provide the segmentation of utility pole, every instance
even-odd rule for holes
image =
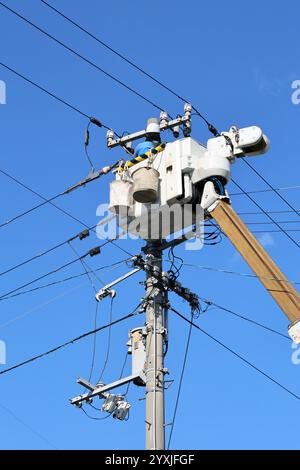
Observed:
[[[148,273],[146,283],[147,298],[146,317],[146,366],[145,370],[146,382],[146,450],[165,450],[165,412],[164,389],[164,377],[165,373],[164,364],[164,340],[166,336],[166,326],[163,315],[166,304],[166,296],[156,278],[150,273]],[[147,255],[150,255],[151,264],[154,269],[156,268],[162,271],[162,259],[161,242],[154,242],[148,241],[144,250]]]
[[[300,296],[232,208],[226,186],[231,176],[231,165],[236,159],[263,154],[269,149],[269,142],[261,129],[255,126],[240,129],[233,125],[228,132],[223,132],[208,140],[206,148],[190,137],[191,127],[192,105],[185,104],[184,115],[170,121],[167,113],[161,112],[160,121],[155,118],[149,118],[146,129],[116,139],[113,131],[109,129],[107,135],[107,145],[110,149],[119,145],[134,157],[126,162],[122,160],[91,174],[69,189],[65,193],[84,185],[116,168],[116,179],[110,183],[110,211],[115,214],[120,228],[146,241],[143,251],[146,256],[139,254],[130,258],[134,269],[103,287],[96,295],[96,300],[101,301],[106,297],[115,295],[112,287],[142,270],[146,272],[145,295],[138,307],[130,316],[146,312],[145,326],[135,328],[129,331],[128,352],[132,358],[132,373],[109,384],[100,383],[92,384],[81,378],[76,381],[88,391],[70,400],[71,404],[78,407],[91,405],[95,397],[105,399],[100,411],[108,413],[114,418],[123,421],[128,419],[131,406],[125,395],[109,392],[131,382],[146,389],[146,414],[145,418],[146,450],[165,450],[165,376],[169,371],[163,366],[168,344],[168,301],[167,292],[171,291],[188,303],[192,311],[200,311],[199,297],[177,281],[179,270],[174,274],[171,267],[167,273],[162,271],[162,254],[164,250],[174,247],[195,236],[195,228],[203,219],[197,215],[197,204],[204,212],[204,220],[214,219],[243,257],[292,323],[289,327],[289,334],[296,343],[300,344]],[[160,141],[160,132],[170,129],[177,140],[182,128],[184,138],[167,144]],[[135,153],[131,147],[132,142],[145,137],[146,141],[135,148]],[[185,217],[184,209],[187,204],[192,211],[193,218]],[[169,236],[181,231],[181,236],[165,241]],[[212,240],[215,232],[207,234],[207,240]],[[180,213],[171,213],[175,205]]]

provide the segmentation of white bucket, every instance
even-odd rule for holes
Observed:
[[[130,181],[116,180],[110,183],[110,201],[109,210],[113,213],[119,214],[120,213],[124,213],[129,210],[133,203],[132,194],[132,189],[133,185]]]
[[[159,172],[153,168],[141,167],[132,173],[133,185],[133,197],[137,202],[145,204],[148,203],[153,203],[157,200],[158,196],[159,188]]]

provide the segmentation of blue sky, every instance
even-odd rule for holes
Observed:
[[[298,42],[299,2],[291,1],[284,5],[253,1],[250,7],[237,2],[179,2],[124,2],[113,0],[109,2],[52,0],[52,4],[190,100],[222,131],[234,123],[240,127],[255,124],[264,128],[271,141],[271,149],[267,155],[250,161],[276,188],[299,184],[299,128],[300,106],[293,105],[291,83],[300,78]],[[171,448],[201,449],[299,448],[297,418],[299,402],[195,330],[193,335]],[[93,341],[89,338],[53,355],[0,377],[0,448],[5,449],[132,449],[144,448],[144,391],[131,387],[129,395],[132,411],[128,422],[92,421],[68,404],[68,399],[80,392],[75,379],[80,376],[88,377]],[[0,144],[1,168],[48,198],[87,175],[88,167],[83,150],[85,119],[0,67],[0,79],[6,82],[8,104],[0,106],[1,134]],[[133,131],[143,128],[147,118],[158,114],[156,110],[0,7],[1,60],[90,115],[94,115],[118,131]],[[87,279],[83,278],[1,302],[0,339],[7,343],[7,367],[39,353],[92,328],[95,307],[93,292]],[[292,348],[288,341],[213,308],[197,320],[202,327],[299,395],[299,367],[291,363]],[[182,103],[57,16],[37,0],[7,0],[6,3],[173,114],[182,113]],[[289,322],[256,279],[184,267],[180,280],[200,295],[285,333]],[[0,230],[1,271],[82,231],[81,225],[48,205]],[[89,225],[97,224],[96,207],[108,198],[108,177],[59,200],[58,205]],[[67,245],[20,269],[1,277],[1,295],[74,258],[74,254]],[[195,253],[180,248],[176,251],[186,262],[246,273],[251,272],[226,239],[221,244]],[[166,394],[166,421],[170,422],[174,406],[188,328],[180,319],[170,316],[170,345],[166,363],[175,382]],[[275,260],[290,279],[300,281],[298,248],[281,233],[258,234]],[[1,174],[1,223],[41,202],[37,197],[17,185]],[[105,382],[118,379],[124,358],[128,329],[144,323],[140,317],[113,327],[111,352]],[[119,286],[114,308],[114,318],[130,313],[143,293],[141,274]],[[93,127],[91,152],[98,167],[120,158],[120,150],[106,150],[104,131]],[[245,190],[265,189],[264,183],[239,160],[233,169],[234,177]],[[124,252],[108,245],[89,265],[96,268],[125,258]],[[260,193],[253,197],[267,210],[289,210],[274,193]],[[107,335],[101,332],[98,336],[95,375],[101,370],[105,356]],[[192,136],[204,143],[210,135],[202,122],[194,118]],[[245,212],[258,210],[246,197],[232,197],[235,210]],[[107,283],[128,269],[124,265],[119,268],[104,270],[100,277]],[[51,277],[49,281],[81,273],[82,268],[79,263]],[[88,240],[73,243],[81,254],[99,243],[92,235]],[[108,323],[110,302],[104,300],[99,309],[99,324]],[[120,241],[120,246],[133,253],[139,253],[142,242]],[[299,189],[281,193],[299,210]],[[171,294],[171,304],[188,316],[188,307]],[[276,214],[276,220],[295,221],[297,214]],[[264,215],[247,215],[246,222],[266,222]],[[250,226],[262,231],[277,227],[266,225]],[[286,228],[299,227],[297,223],[282,225]],[[300,243],[299,232],[290,233]],[[233,184],[228,191],[237,192]]]

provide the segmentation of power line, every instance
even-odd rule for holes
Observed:
[[[66,240],[55,245],[44,251],[40,252],[33,256],[24,260],[17,264],[1,272],[0,271],[0,276],[2,276],[17,269],[46,255],[65,245],[74,240],[81,237],[82,233],[82,232]],[[95,225],[88,230],[90,230],[94,229],[98,225]]]
[[[261,193],[274,192],[277,194],[289,205],[285,198],[282,197],[280,193],[277,192],[279,191],[300,189],[300,185],[291,186],[285,187],[274,188],[268,183],[266,184],[269,184],[272,189],[263,189],[259,190],[247,191],[248,194],[254,194]],[[244,195],[243,191],[238,193],[233,193],[229,195],[231,196],[235,196]],[[292,212],[297,213],[298,215],[299,211],[293,208]],[[249,164],[243,157],[243,161],[247,163],[249,166]],[[252,169],[256,172],[255,168]],[[257,174],[259,175],[258,171]]]
[[[161,107],[131,87],[121,80],[105,70],[66,44],[59,40],[55,37],[25,17],[2,2],[0,2],[1,7],[2,6],[19,18],[21,19],[34,28],[70,52],[74,55],[82,60],[111,79],[151,105],[161,111],[165,111]]]
[[[54,450],[58,450],[58,448],[44,436],[38,431],[36,430],[22,419],[18,416],[10,409],[5,406],[1,403],[0,404],[0,408],[6,412],[8,414],[13,417],[15,421],[19,422],[22,426],[29,430],[29,431],[35,435],[49,446],[50,446],[50,448]]]
[[[274,225],[274,222],[263,222],[259,221],[261,222],[246,222],[247,225]],[[277,223],[282,224],[292,224],[296,223],[299,224],[300,222],[300,221],[291,220],[289,221],[283,221],[279,220],[281,221],[277,221]]]
[[[60,271],[65,268],[70,266],[84,258],[88,256],[93,256],[100,253],[100,249],[108,243],[107,241],[106,243],[93,249],[88,251],[88,252],[83,255],[68,262],[42,275],[22,285],[17,287],[12,290],[1,296],[0,297],[0,301],[10,295],[34,283]]]
[[[58,210],[83,226],[87,229],[89,229],[89,225],[88,225],[67,211],[52,203],[39,193],[30,187],[19,180],[17,178],[2,170],[0,170],[3,174],[16,183],[28,191],[34,194],[46,202],[45,203],[49,203]],[[107,241],[125,253],[130,256],[132,256],[133,255],[126,250],[118,245],[111,239]],[[18,218],[26,214],[19,214]],[[95,229],[90,229],[93,231],[96,233]],[[38,205],[34,208],[39,207]],[[59,193],[62,194],[64,193]],[[2,224],[5,225],[7,224]]]
[[[293,232],[300,232],[300,229],[285,229],[284,232],[283,232],[282,228],[281,230],[274,230],[267,229],[263,230],[255,230],[251,232],[254,233],[280,233]]]
[[[88,381],[90,382],[92,378],[95,362],[96,352],[97,340],[97,336],[96,332],[93,336],[92,356],[91,364],[90,369]],[[96,305],[94,317],[94,330],[98,329],[97,328],[97,324],[99,308],[99,302],[95,300]]]
[[[97,383],[100,383],[102,379],[106,369],[109,359],[111,344],[111,326],[108,331],[107,349],[104,363],[98,380],[97,379]],[[109,319],[110,323],[112,322],[113,314],[113,304],[114,298],[112,295],[110,305],[110,310]]]
[[[191,321],[189,328],[187,341],[186,346],[182,368],[179,384],[178,390],[176,398],[175,406],[172,419],[171,426],[167,448],[169,451],[174,428],[179,402],[182,386],[186,365],[188,354],[193,324]],[[191,317],[193,320],[193,314],[192,312]]]
[[[70,345],[98,332],[108,328],[126,320],[138,314],[140,312],[136,312],[137,308],[129,314],[102,326],[87,332],[68,341],[45,352],[41,354],[35,356],[27,360],[21,362],[1,371],[0,370],[0,375],[2,375],[12,371],[16,369],[40,359]]]
[[[19,214],[13,218],[1,224],[0,228],[4,227],[28,214],[41,207],[47,204],[49,204],[72,219],[88,228],[87,224],[84,224],[77,218],[55,204],[54,205],[52,201],[58,198],[64,194],[62,192],[48,199],[15,177],[10,174],[6,171],[0,169],[0,173],[4,174],[8,178],[15,182],[17,184],[33,194],[37,196],[44,201],[44,202],[33,207]]]
[[[1,66],[5,68],[20,78],[21,78],[32,85],[45,93],[59,102],[63,104],[74,111],[78,113],[82,116],[87,118],[90,119],[90,116],[75,106],[66,101],[35,82],[14,69],[7,65],[2,62],[0,62],[0,66]]]
[[[188,100],[173,90],[168,86],[158,79],[151,74],[147,72],[131,60],[126,57],[122,54],[103,41],[98,37],[91,33],[85,28],[84,28],[65,14],[45,1],[41,0],[43,4],[47,6],[52,10],[93,39],[103,46],[111,52],[116,55],[130,65],[167,91],[180,100],[185,103],[189,102],[191,100]],[[193,109],[198,117],[199,117],[205,122],[208,127],[209,131],[215,135],[215,136],[219,134],[217,130],[198,109],[194,106],[192,106]],[[163,109],[158,106],[159,110],[163,111]]]
[[[286,230],[283,229],[271,215],[266,212],[265,211],[262,206],[261,206],[245,191],[243,189],[237,182],[232,179],[233,183],[246,195],[258,208],[263,211],[266,216],[283,232],[298,248],[300,248],[300,244],[293,238],[289,235]]]
[[[23,295],[35,292],[36,291],[64,283],[87,275],[87,273],[98,272],[98,271],[113,267],[119,265],[128,261],[128,259],[124,260],[122,260],[118,262],[104,266],[98,268],[92,271],[85,272],[75,275],[71,276],[43,285],[35,287],[35,288],[19,292],[5,297],[0,299],[2,301],[6,300]]]
[[[265,211],[266,213],[271,214],[285,214],[295,212],[293,211],[287,210],[283,210],[277,211],[273,210],[275,211]],[[238,212],[239,215],[264,215],[264,213],[260,211],[258,212]],[[297,210],[298,213],[300,213],[300,210]]]
[[[216,308],[231,314],[232,315],[246,321],[255,325],[268,331],[276,334],[282,337],[291,341],[291,338],[289,336],[282,333],[272,328],[262,324],[256,321],[242,315],[233,311],[232,310],[225,307],[219,305],[209,300],[200,297],[203,302],[207,304],[208,308],[211,306],[213,306]]]
[[[258,276],[254,274],[243,273],[235,271],[230,270],[226,270],[215,267],[206,266],[187,263],[183,263],[183,266],[196,268],[204,270],[212,271],[222,273],[241,276],[243,277],[259,279],[263,279],[274,280],[283,282],[287,282],[291,284],[300,285],[300,281],[292,281],[285,279],[281,279],[274,277],[262,276]],[[169,260],[165,260],[163,261],[170,262]]]
[[[238,353],[210,334],[205,330],[200,327],[173,308],[169,308],[177,315],[184,320],[190,324],[195,328],[200,331],[216,343],[228,351],[239,359],[246,364],[266,378],[270,381],[275,384],[282,389],[295,398],[300,401],[300,396],[290,390],[275,379],[263,371]]]
[[[286,198],[281,195],[278,189],[274,188],[267,179],[256,170],[245,158],[242,158],[243,162],[263,181],[271,190],[275,192],[280,199],[295,213],[300,217],[299,213],[296,210],[289,202]],[[297,186],[292,189],[299,188],[300,188],[300,186]]]

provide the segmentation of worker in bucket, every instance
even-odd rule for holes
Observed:
[[[150,118],[147,122],[146,134],[146,138],[144,142],[138,144],[135,150],[135,156],[139,156],[144,154],[161,143],[160,131],[160,127],[159,122],[157,118]]]

